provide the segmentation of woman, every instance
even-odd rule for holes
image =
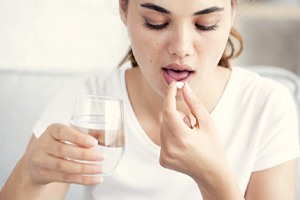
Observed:
[[[121,18],[128,30],[132,51],[128,56],[136,66],[127,70],[116,70],[106,80],[102,81],[95,77],[61,92],[52,102],[34,128],[34,134],[24,155],[21,159],[1,192],[1,199],[63,199],[69,183],[87,185],[84,199],[187,199],[258,200],[295,199],[296,158],[299,154],[297,139],[298,130],[295,108],[287,89],[269,80],[262,78],[255,74],[239,68],[229,66],[228,59],[236,53],[229,36],[237,34],[232,28],[237,4],[236,0],[193,0],[187,1],[177,0],[167,1],[145,0],[120,0],[120,8]],[[68,126],[72,103],[77,94],[96,94],[113,96],[124,99],[127,144],[124,156],[113,176],[104,178],[84,175],[101,173],[101,165],[73,162],[63,158],[97,161],[105,159],[91,148],[97,144],[96,140],[73,129]],[[232,54],[228,56],[225,49],[229,45]],[[67,141],[77,144],[77,147],[59,141]],[[176,85],[184,86],[177,89]]]

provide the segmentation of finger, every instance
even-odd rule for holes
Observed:
[[[176,110],[176,96],[177,90],[175,82],[172,82],[169,86],[167,90],[167,91],[166,95],[164,99],[164,103],[163,106],[164,110],[172,110],[172,111]]]
[[[161,142],[166,142],[164,141],[169,140],[172,138],[167,136],[170,134],[173,135],[173,134],[169,127],[168,128],[168,124],[164,121],[161,122],[160,133],[160,138]]]
[[[94,185],[99,184],[103,182],[103,177],[99,175],[92,175],[74,174],[61,172],[57,171],[55,172],[45,168],[40,170],[40,174],[43,176],[48,178],[49,180],[46,181],[51,182],[55,182],[72,183],[84,185]]]
[[[170,127],[174,127],[178,126],[178,124],[183,122],[182,118],[179,112],[177,111],[176,106],[176,98],[177,88],[174,81],[169,85],[168,90],[166,96],[164,97],[163,114],[163,121],[165,121],[168,125]]]
[[[97,161],[102,161],[104,157],[103,153],[99,150],[95,149],[91,149],[83,148],[78,146],[70,145],[59,141],[55,141],[52,143],[48,143],[47,149],[47,153],[53,155],[57,157],[64,158],[68,158],[78,160]]]
[[[51,137],[55,139],[55,140],[71,142],[72,143],[79,146],[88,148],[96,146],[98,142],[97,141],[96,139],[91,136],[88,135],[74,129],[70,127],[57,124],[55,124],[48,127]]]
[[[210,115],[207,110],[202,103],[198,100],[197,96],[193,93],[188,83],[186,83],[183,88],[183,96],[185,101],[190,109],[190,110],[192,114],[196,119],[197,123],[196,122],[196,126],[198,125],[199,127],[199,123],[204,124],[210,119]]]
[[[37,163],[44,168],[52,171],[56,171],[73,174],[98,174],[103,173],[103,169],[101,164],[99,163],[95,164],[87,163],[82,163],[71,160],[68,160],[56,157],[49,155],[45,155],[43,161],[43,163]]]

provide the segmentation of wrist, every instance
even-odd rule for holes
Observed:
[[[37,183],[30,175],[30,173],[25,169],[24,160],[23,158],[18,162],[11,175],[4,186],[1,192],[2,194],[1,198],[6,199],[19,199],[17,200],[26,199],[37,199],[45,188],[45,186],[46,185]]]
[[[196,179],[194,179],[198,186],[204,200],[220,200],[218,199],[227,200],[244,200],[244,198],[239,186],[236,178],[234,174],[230,168],[226,170],[224,166],[223,170],[218,171],[218,173],[209,172],[205,173],[205,175],[200,178]]]

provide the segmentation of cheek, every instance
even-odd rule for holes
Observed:
[[[221,58],[225,49],[228,39],[229,34],[229,30],[225,29],[214,33],[205,39],[206,41],[203,43],[202,44],[201,54],[205,55],[205,57],[209,58],[217,64]]]
[[[157,42],[153,36],[154,34],[150,34],[150,35],[144,31],[133,31],[131,35],[130,34],[131,46],[133,51],[136,59],[139,64],[141,65],[149,63],[151,63],[157,62],[161,55],[161,51],[160,50],[162,49],[161,44],[160,42]]]

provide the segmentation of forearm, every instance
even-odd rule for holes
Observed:
[[[203,179],[199,180],[196,181],[201,192],[202,196],[204,200],[221,200],[219,199],[226,200],[244,200],[244,197],[240,189],[236,179],[233,173],[231,172],[226,172],[216,177],[210,176],[209,178],[209,176]]]
[[[24,162],[22,158],[16,166],[10,176],[3,188],[1,192],[1,199],[5,199],[3,200],[10,199],[18,200],[21,199],[38,199],[38,198],[44,189],[45,187],[44,185],[36,184],[32,181],[30,179],[29,175],[25,174],[23,170],[24,166]]]
[[[51,191],[54,189],[50,184],[45,185],[36,183],[31,179],[29,175],[24,172],[24,161],[25,160],[21,159],[16,166],[1,191],[0,198],[2,200],[35,200],[58,199],[56,200],[63,199],[68,187],[65,183],[63,187],[55,187],[55,192]],[[60,183],[55,183],[58,184]]]

